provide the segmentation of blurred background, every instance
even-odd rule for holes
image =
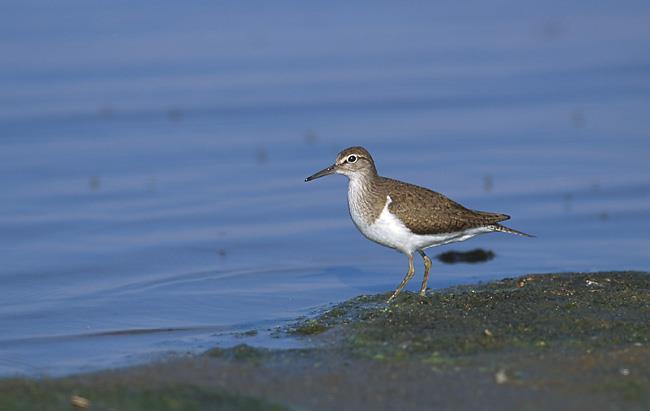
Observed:
[[[265,331],[358,294],[392,291],[407,270],[405,257],[362,238],[348,217],[345,177],[335,176],[305,184],[303,178],[332,163],[338,150],[361,144],[373,153],[380,173],[435,189],[471,208],[511,214],[510,226],[539,236],[535,240],[495,234],[429,251],[432,257],[442,251],[484,248],[496,256],[482,264],[433,264],[431,288],[541,272],[650,269],[650,53],[650,2],[572,1],[307,2],[25,1],[0,3],[0,331],[0,374],[60,374],[135,363],[169,352],[193,352],[243,341],[242,330],[261,330],[244,341],[252,345],[287,346],[297,343]],[[420,286],[418,275],[408,289]]]

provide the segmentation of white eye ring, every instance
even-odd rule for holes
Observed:
[[[351,155],[347,158],[347,162],[349,163],[353,163],[357,161],[357,156],[353,155]]]

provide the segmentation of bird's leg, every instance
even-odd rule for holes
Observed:
[[[424,261],[425,270],[423,279],[420,291],[419,292],[420,296],[424,297],[426,294],[426,290],[429,276],[429,272],[432,265],[431,259],[421,250],[417,250],[422,257]]]
[[[413,276],[415,271],[413,263],[413,258],[412,254],[409,254],[408,257],[409,265],[409,269],[406,275],[403,280],[399,286],[392,295],[387,301],[387,303],[389,303],[399,294],[402,289],[408,282]]]

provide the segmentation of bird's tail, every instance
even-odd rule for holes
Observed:
[[[516,230],[510,228],[502,225],[500,224],[494,224],[490,226],[494,231],[495,231],[517,235],[523,236],[526,237],[534,237],[536,236],[532,235]]]

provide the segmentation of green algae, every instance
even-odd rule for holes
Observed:
[[[4,411],[60,410],[85,409],[81,407],[73,408],[73,396],[79,396],[88,402],[88,410],[118,410],[122,411],[139,410],[176,410],[180,411],[207,410],[242,411],[285,411],[289,408],[258,399],[230,394],[221,391],[181,384],[153,386],[145,383],[135,384],[113,383],[90,384],[74,382],[67,380],[32,381],[22,380],[4,380],[0,386],[0,408]]]
[[[428,294],[425,298],[413,293],[403,293],[390,305],[384,304],[387,295],[362,296],[339,305],[318,317],[298,324],[295,328],[296,334],[313,335],[338,326],[343,332],[342,347],[354,354],[372,358],[406,358],[412,356],[429,357],[435,352],[446,357],[512,349],[586,349],[636,343],[650,344],[650,274],[637,272],[618,272],[614,273],[583,273],[536,275],[498,281],[479,286],[461,287]]]
[[[300,336],[315,336],[337,326],[353,324],[364,319],[364,316],[370,313],[372,309],[380,309],[384,306],[385,298],[382,300],[383,297],[362,295],[335,306],[319,315],[315,318],[301,320],[286,330],[290,334]]]
[[[305,321],[301,323],[291,330],[292,333],[305,336],[315,335],[320,334],[328,330],[330,327],[323,323],[325,322],[321,320],[310,319]]]
[[[271,355],[270,350],[263,348],[252,347],[252,346],[245,344],[241,344],[228,348],[222,348],[216,347],[210,350],[205,353],[206,356],[241,361],[258,362]]]

